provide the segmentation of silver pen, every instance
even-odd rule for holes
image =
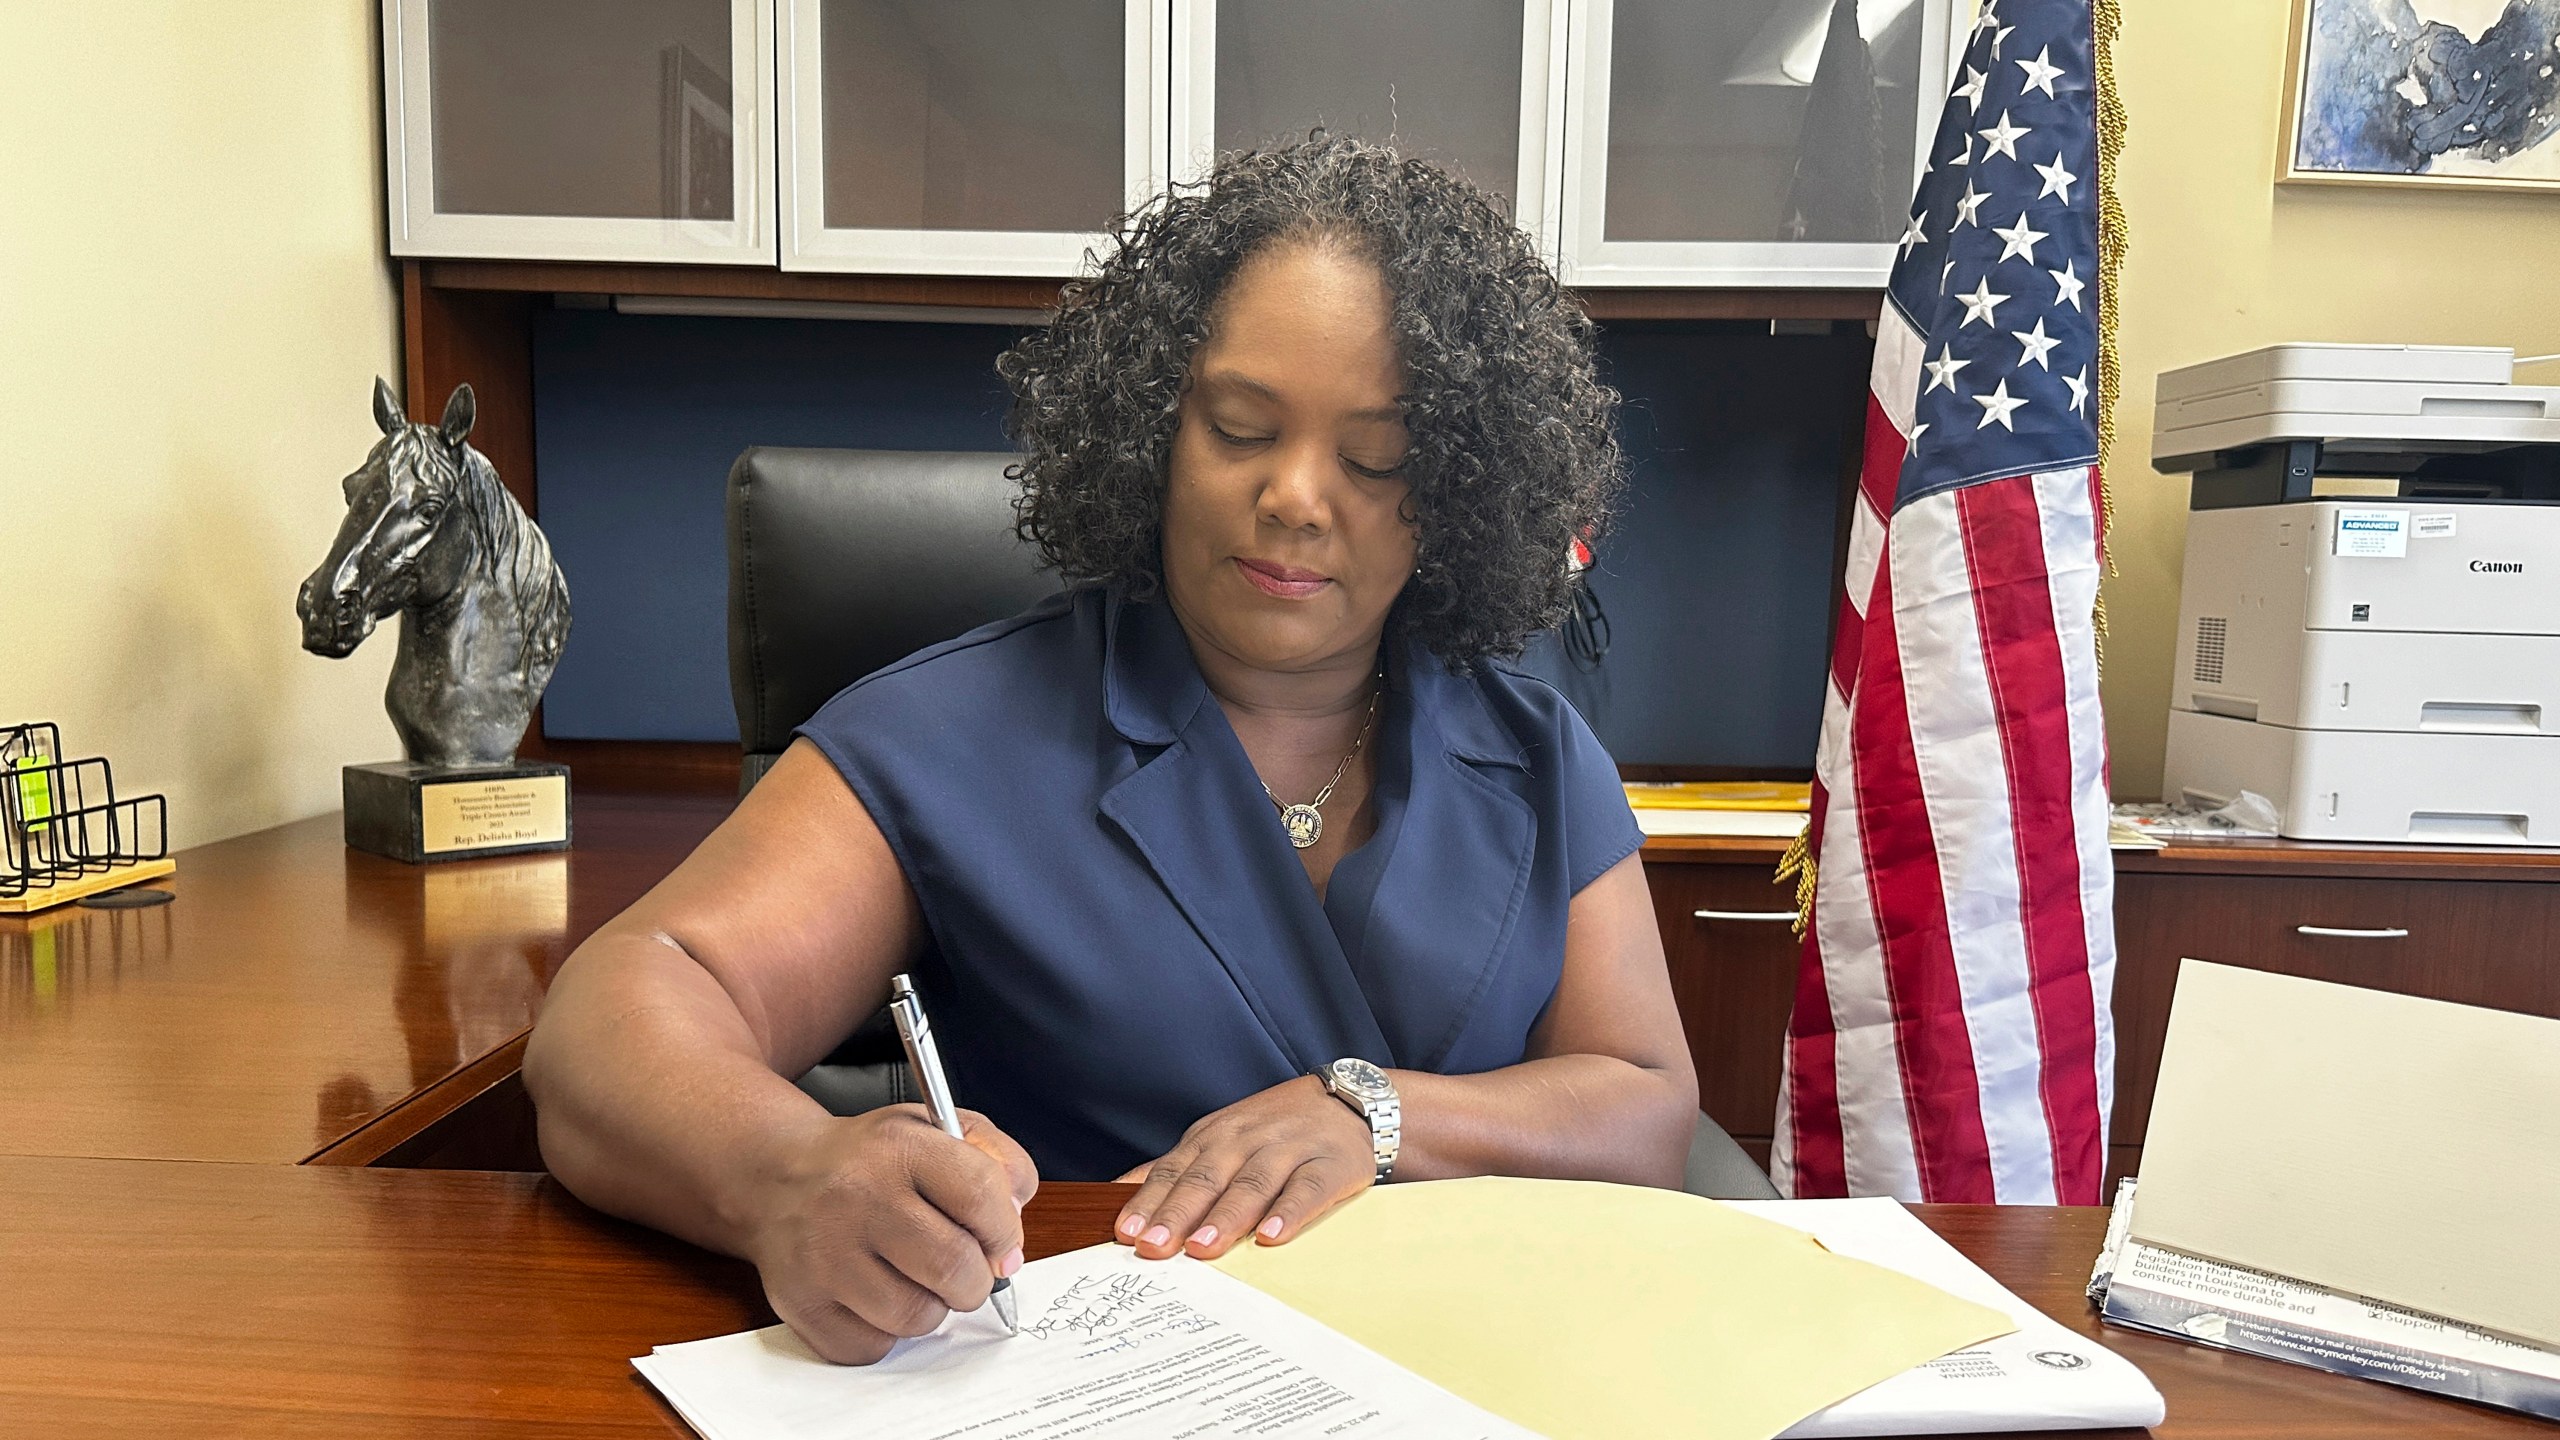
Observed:
[[[889,1007],[916,1080],[923,1091],[932,1122],[955,1139],[963,1138],[963,1128],[940,1062],[931,1027],[908,975],[902,973],[892,977]],[[989,1300],[1009,1334],[1018,1334],[1017,1302],[1008,1278],[995,1277]]]

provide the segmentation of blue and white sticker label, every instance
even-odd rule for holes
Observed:
[[[2345,556],[2405,558],[2409,534],[2409,512],[2401,510],[2359,509],[2341,508],[2337,513],[2333,555]]]

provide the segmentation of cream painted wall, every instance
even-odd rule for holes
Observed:
[[[340,765],[400,755],[380,700],[394,638],[382,633],[350,660],[329,662],[300,651],[293,592],[325,552],[343,510],[336,483],[377,439],[367,400],[374,375],[398,378],[397,298],[383,247],[377,53],[371,0],[119,0],[113,4],[0,5],[0,49],[11,78],[0,91],[0,524],[0,721],[56,719],[73,751],[108,755],[121,789],[165,791],[177,844],[191,844],[337,808]]]
[[[2119,175],[2132,241],[2117,311],[2125,380],[2116,447],[2106,458],[2118,510],[2113,544],[2119,573],[2106,587],[2111,623],[2104,688],[2117,796],[2155,799],[2159,790],[2175,643],[2187,481],[2150,470],[2153,387],[2158,372],[2270,343],[2298,340],[2507,345],[2528,356],[2560,349],[2560,194],[2473,193],[2442,189],[2275,185],[2290,6],[2283,0],[2128,0],[2117,58],[2131,128]],[[2560,363],[2518,373],[2526,383],[2560,384]]]

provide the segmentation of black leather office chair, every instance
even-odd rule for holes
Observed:
[[[745,759],[740,791],[750,789],[788,746],[794,729],[847,684],[927,646],[1027,608],[1058,587],[1012,530],[1014,484],[1003,476],[1011,454],[755,448],[743,453],[730,472],[727,499],[731,684]],[[884,1011],[797,1083],[837,1115],[918,1099]],[[1687,1190],[1722,1198],[1774,1197],[1765,1176],[1721,1129],[1701,1114],[1690,1153]]]
[[[846,685],[919,649],[1020,612],[1059,588],[1055,576],[1040,570],[1036,551],[1015,538],[1011,502],[1016,486],[1003,475],[1014,456],[1000,453],[913,452],[755,447],[741,455],[730,472],[726,509],[729,564],[729,655],[732,691],[746,763],[740,789],[750,788],[789,744],[792,731]]]
[[[1011,454],[754,447],[741,454],[730,471],[726,500],[731,688],[744,755],[740,793],[752,788],[790,743],[793,731],[845,686],[916,651],[1024,610],[1059,586],[1013,532]],[[918,1098],[884,1010],[797,1083],[836,1114],[849,1114]]]

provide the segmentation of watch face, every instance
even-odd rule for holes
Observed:
[[[1351,1058],[1337,1061],[1331,1068],[1332,1076],[1339,1087],[1355,1095],[1365,1098],[1383,1098],[1393,1092],[1391,1082],[1382,1070],[1365,1060]]]

